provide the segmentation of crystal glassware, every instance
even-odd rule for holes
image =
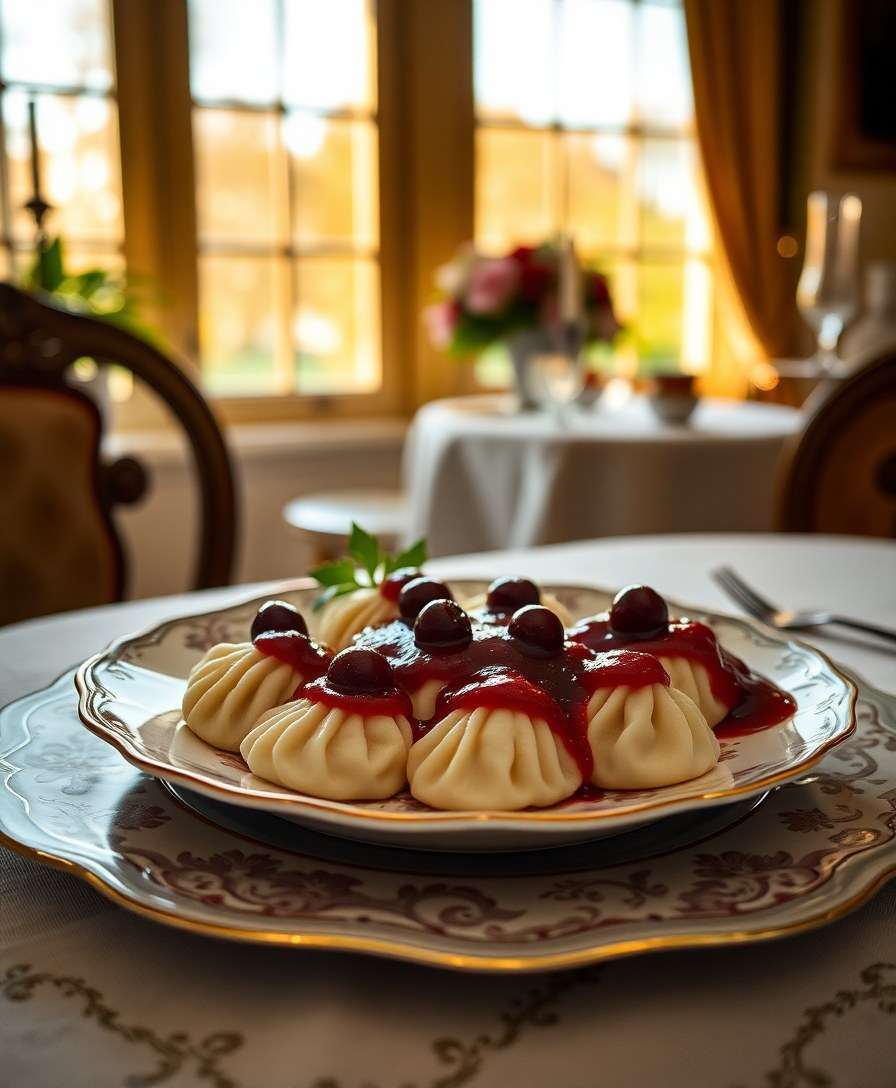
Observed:
[[[536,355],[532,361],[532,373],[534,392],[539,404],[551,410],[560,426],[567,422],[569,413],[581,394],[585,383],[585,371],[580,355],[572,352],[552,352]]]
[[[816,357],[819,370],[826,374],[834,373],[841,367],[836,348],[842,331],[857,309],[859,284],[859,235],[862,207],[861,199],[853,194],[844,195],[838,200],[827,193],[817,191],[810,193],[807,203],[807,230],[804,262],[797,289],[797,303],[801,313],[816,335],[818,344]]]

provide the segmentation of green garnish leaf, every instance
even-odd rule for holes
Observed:
[[[392,569],[398,569],[404,567],[419,568],[427,561],[427,550],[425,538],[421,538],[390,560],[393,564]]]
[[[325,587],[331,587],[349,584],[357,585],[355,573],[355,565],[351,559],[345,558],[325,563],[310,572],[310,577],[314,578],[319,584]]]
[[[376,538],[353,522],[348,544],[348,556],[324,563],[309,573],[323,588],[323,592],[313,606],[315,612],[334,599],[358,589],[377,586],[390,574],[397,569],[409,567],[418,568],[427,560],[427,550],[425,540],[421,539],[394,556],[384,552]]]
[[[372,584],[375,583],[375,577],[377,569],[384,558],[379,542],[356,523],[352,521],[351,532],[348,546],[349,554],[368,575]]]

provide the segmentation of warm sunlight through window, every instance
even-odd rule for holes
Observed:
[[[110,12],[107,0],[3,0],[0,10],[0,69],[6,169],[2,171],[3,245],[7,273],[18,278],[32,260],[35,240],[34,221],[23,205],[33,197],[32,156],[27,102],[35,99],[41,195],[52,207],[43,224],[49,235],[64,237],[67,271],[75,272],[89,267],[120,268],[123,227],[116,108],[113,93],[114,84]]]
[[[213,393],[238,395],[362,393],[375,391],[381,384],[375,30],[372,0],[254,0],[249,14],[244,0],[190,0],[190,55],[200,263],[200,345],[206,384]]]
[[[476,192],[476,240],[483,249],[501,251],[518,243],[539,242],[561,231],[571,231],[584,258],[597,262],[611,277],[618,314],[627,326],[615,352],[621,370],[647,372],[681,362],[687,370],[701,370],[708,364],[712,308],[708,229],[699,184],[684,17],[679,1],[634,0],[475,0]]]

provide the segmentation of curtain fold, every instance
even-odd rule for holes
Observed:
[[[795,328],[794,269],[776,250],[780,233],[782,90],[781,0],[684,0],[694,96],[695,120],[711,208],[730,278],[757,342],[769,357],[781,357],[791,353]]]

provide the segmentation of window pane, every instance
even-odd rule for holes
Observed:
[[[482,128],[476,134],[476,196],[477,238],[486,249],[501,249],[518,242],[540,242],[557,230],[555,209],[557,205],[556,195],[555,138],[552,133]]]
[[[704,370],[709,365],[711,351],[712,279],[709,267],[705,260],[690,258],[684,264],[684,307],[682,337],[682,360],[687,368],[695,371]]]
[[[245,0],[189,0],[190,58],[192,94],[198,100],[230,100],[255,103],[270,103],[278,98],[278,35],[275,0],[254,0],[248,5]]]
[[[476,0],[474,38],[475,66],[475,93],[478,113],[484,117],[514,117],[533,125],[549,123],[554,115],[553,69],[551,49],[553,0]]]
[[[679,127],[688,124],[692,114],[692,98],[684,12],[678,8],[644,3],[638,6],[638,56],[637,97],[639,117],[643,124]]]
[[[113,107],[107,99],[90,96],[76,97],[40,95],[37,104],[37,125],[43,195],[54,208],[45,222],[51,234],[59,233],[68,238],[81,238],[118,240],[122,233],[117,127]],[[27,95],[22,91],[9,91],[3,97],[3,110],[6,129],[6,147],[13,234],[18,238],[31,240],[34,230],[33,221],[22,205],[32,196],[30,144],[28,130]]]
[[[287,0],[284,9],[285,23],[284,32],[283,97],[288,103],[325,110],[342,108],[373,109],[376,103],[374,21],[368,0]]]
[[[112,53],[109,30],[108,0],[2,0],[2,75],[5,82],[18,81],[55,86],[78,87],[105,90],[112,86]]]
[[[637,188],[640,211],[641,242],[644,247],[661,247],[680,248],[684,244],[687,213],[691,205],[694,185],[690,157],[690,147],[686,141],[669,139],[643,140],[639,156]]]
[[[634,70],[634,10],[629,0],[564,0],[561,5],[557,63],[559,94],[559,120],[568,126],[623,125],[631,120]]]
[[[332,258],[309,258],[296,261],[298,303],[293,320],[293,339],[296,346],[296,387],[305,394],[373,391],[379,386],[381,377],[379,313],[379,267],[372,261]]]
[[[66,271],[75,274],[95,269],[100,269],[116,274],[125,272],[125,261],[122,253],[112,250],[101,250],[94,248],[87,248],[75,245],[65,245],[65,259]]]
[[[683,271],[681,264],[642,263],[638,270],[638,301],[637,314],[633,324],[642,373],[647,373],[676,366],[682,357]]]
[[[277,304],[283,273],[276,258],[214,257],[208,256],[200,259],[200,344],[207,387],[215,394],[273,393],[278,391],[277,365],[279,333],[277,319]]]
[[[200,236],[205,241],[272,242],[285,235],[285,223],[278,223],[278,217],[285,219],[285,197],[278,182],[278,117],[272,114],[197,108],[194,112],[194,151],[196,171],[197,203]]]
[[[335,242],[370,248],[376,248],[378,236],[377,135],[375,126],[367,122],[328,121],[316,114],[296,113],[285,118],[283,132],[284,142],[291,157],[295,205],[295,240],[300,244]]]
[[[627,137],[593,134],[589,135],[569,135],[564,138],[567,157],[569,204],[568,212],[569,228],[574,231],[579,247],[585,250],[602,248],[619,244],[632,245],[635,240],[625,234],[620,204],[621,186],[628,184],[633,149],[632,142]]]

